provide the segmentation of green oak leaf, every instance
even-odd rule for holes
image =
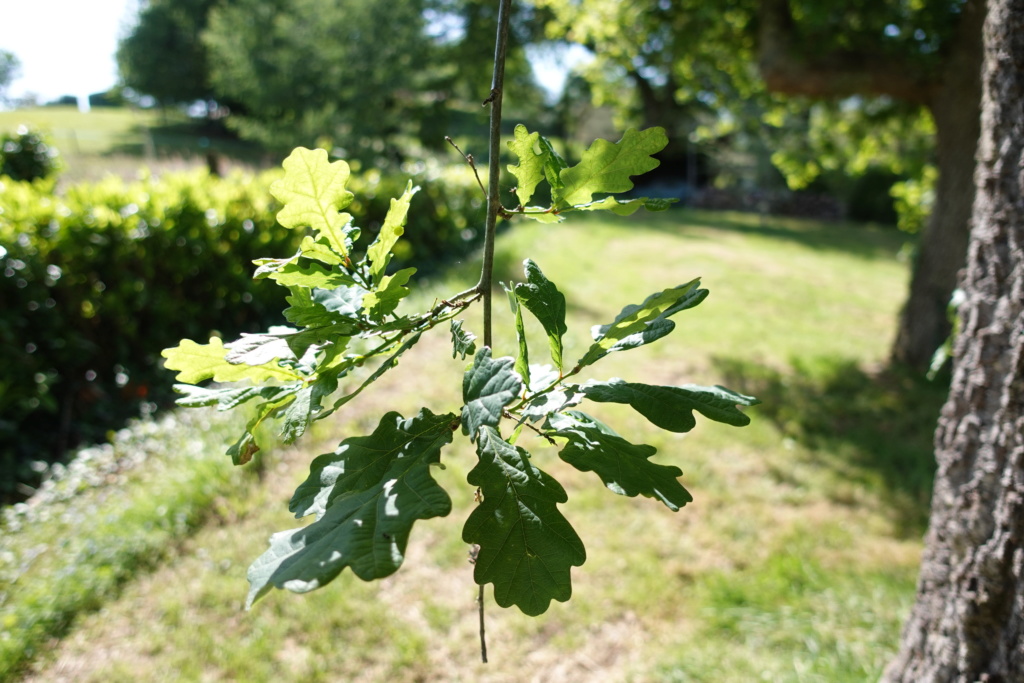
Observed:
[[[336,374],[324,373],[316,380],[296,393],[295,400],[291,402],[283,417],[283,424],[281,434],[285,443],[290,444],[303,435],[316,414],[321,408],[321,401],[338,389],[338,378]]]
[[[297,263],[288,263],[267,276],[285,287],[298,286],[321,289],[334,289],[339,287],[355,285],[355,280],[346,274],[328,269],[316,262],[305,265],[301,265]]]
[[[278,223],[287,228],[310,227],[327,239],[332,249],[342,257],[348,254],[345,229],[351,219],[350,214],[340,212],[350,204],[355,196],[344,188],[350,176],[349,165],[344,161],[329,162],[327,152],[321,149],[313,150],[300,147],[295,149],[283,163],[285,176],[272,184],[269,192],[284,205],[277,215]]]
[[[175,401],[176,405],[192,408],[217,405],[218,411],[227,411],[255,398],[270,400],[284,393],[289,393],[300,386],[300,382],[289,385],[277,386],[260,386],[212,388],[201,387],[188,384],[173,384],[174,391],[184,395]]]
[[[253,334],[243,333],[239,339],[229,343],[225,347],[228,351],[225,357],[228,362],[236,364],[243,363],[248,365],[257,366],[284,359],[289,360],[297,360],[286,338],[275,334]]]
[[[674,203],[679,201],[675,199],[649,198],[644,197],[627,200],[620,200],[614,197],[607,197],[600,200],[573,206],[573,210],[593,211],[598,210],[608,210],[617,215],[624,216],[631,215],[641,208],[651,211],[665,211]]]
[[[551,281],[546,278],[537,264],[530,259],[526,259],[523,264],[527,282],[517,284],[514,289],[520,303],[538,319],[547,334],[551,357],[559,371],[563,370],[563,352],[562,337],[568,331],[565,323],[566,305],[564,296]]]
[[[560,382],[561,372],[549,365],[530,365],[530,382],[521,415],[534,421],[545,418],[554,413],[562,411],[580,403],[584,398],[581,388],[578,384]]]
[[[539,142],[544,158],[544,170],[545,178],[548,182],[551,188],[553,199],[561,195],[563,190],[563,181],[561,177],[561,172],[569,166],[564,159],[553,147],[548,139],[541,136]]]
[[[558,213],[539,207],[526,207],[525,212],[517,214],[529,219],[542,223],[549,224],[556,224],[563,221],[564,217]]]
[[[284,312],[285,319],[299,327],[308,328],[338,326],[342,329],[348,329],[348,335],[357,333],[359,329],[356,323],[362,308],[363,299],[367,291],[356,285],[331,289],[312,289],[295,286],[289,288],[291,294],[285,298],[290,305]]]
[[[385,316],[391,314],[398,306],[402,299],[406,297],[410,292],[409,288],[405,287],[412,275],[416,272],[416,268],[406,268],[395,273],[384,277],[379,284],[379,289],[366,293],[362,300],[362,305],[373,320],[380,320]]]
[[[463,399],[465,404],[462,409],[462,421],[463,431],[474,441],[481,426],[498,426],[503,410],[522,390],[522,381],[512,368],[514,360],[507,357],[492,360],[490,347],[484,347],[474,356],[474,365],[465,372],[463,380]]]
[[[514,139],[507,143],[508,147],[519,159],[519,165],[508,165],[508,171],[517,178],[516,194],[521,206],[526,206],[532,197],[537,185],[545,178],[544,168],[547,155],[547,151],[538,152],[540,133],[529,133],[524,125],[520,124],[514,128]]]
[[[659,500],[674,511],[692,501],[692,497],[677,479],[683,472],[676,467],[656,464],[649,460],[658,450],[652,446],[632,444],[595,418],[578,411],[570,411],[563,414],[552,415],[548,421],[546,435],[550,437],[563,437],[568,441],[559,454],[560,458],[581,471],[594,471],[601,479],[607,488],[617,494],[633,497],[640,495]]]
[[[251,565],[247,574],[250,584],[247,608],[274,587],[300,593],[311,591],[329,583],[347,566],[362,580],[373,580],[392,575],[402,564],[412,526],[418,520],[448,515],[451,509],[450,498],[431,476],[430,466],[439,463],[440,448],[451,441],[453,415],[436,417],[423,410],[419,415],[409,420],[394,412],[387,413],[371,436],[343,441],[339,464],[345,471],[360,470],[359,477],[343,477],[332,472],[336,482],[329,489],[348,486],[344,492],[329,498],[322,512],[311,525],[271,535],[269,549]],[[430,427],[425,433],[419,421],[426,421]]]
[[[688,385],[680,387],[668,386],[658,386],[626,382],[618,378],[605,382],[595,382],[584,385],[583,390],[588,400],[628,404],[658,427],[674,432],[689,432],[697,424],[693,414],[694,410],[715,421],[737,426],[746,426],[751,420],[737,406],[752,406],[761,403],[757,398],[740,394],[719,386],[711,387]]]
[[[179,382],[194,384],[207,379],[212,379],[218,382],[231,382],[247,380],[257,383],[270,380],[285,381],[293,381],[302,378],[295,371],[280,366],[274,361],[258,365],[238,364],[229,362],[226,358],[228,350],[219,338],[211,337],[209,344],[201,345],[189,340],[182,340],[179,346],[165,349],[160,353],[166,359],[165,368],[179,371],[176,378]]]
[[[530,383],[529,365],[529,351],[521,305],[513,287],[501,283],[506,292],[511,310],[515,317],[514,322],[517,337],[518,349],[518,354],[516,358],[514,368],[526,384]]]
[[[467,355],[472,355],[476,352],[475,334],[462,328],[464,320],[456,320],[452,319],[450,325],[453,348],[452,358],[459,356],[464,361]]]
[[[452,441],[452,425],[457,423],[457,416],[450,413],[436,415],[423,407],[416,416],[406,419],[394,410],[383,416],[372,435],[345,438],[335,451],[317,456],[310,465],[310,473],[306,480],[298,486],[289,504],[289,509],[298,519],[313,514],[320,518],[332,502],[339,496],[372,488],[381,481],[394,460],[416,454],[432,462],[439,462],[440,449]]]
[[[606,140],[598,139],[583,153],[579,164],[561,171],[559,175],[563,185],[558,192],[559,204],[572,206],[591,203],[593,193],[616,193],[631,190],[634,186],[629,176],[640,175],[656,168],[661,162],[650,156],[662,150],[669,143],[664,129],[656,127],[640,131],[630,128],[620,141],[614,144]]]
[[[314,239],[309,236],[305,236],[300,244],[300,255],[305,258],[321,262],[332,266],[344,264],[344,257],[332,250],[330,243],[326,238]],[[358,229],[350,227],[345,232],[346,248],[350,250],[352,241],[357,238]]]
[[[698,278],[688,283],[653,294],[641,304],[625,306],[611,324],[595,327],[592,331],[595,342],[579,362],[580,367],[589,365],[610,353],[645,345],[664,337],[674,329],[675,325],[668,317],[683,310],[695,307],[707,297],[709,291],[699,288],[700,282]]]
[[[302,384],[297,382],[286,387],[282,387],[272,398],[257,406],[254,417],[250,419],[242,435],[237,442],[230,447],[227,452],[235,465],[243,465],[249,462],[255,453],[261,449],[256,438],[256,431],[263,422],[275,416],[295,400],[295,395],[301,390]]]
[[[466,478],[469,483],[480,488],[484,499],[467,519],[463,532],[464,542],[479,544],[479,550],[474,569],[474,579],[478,584],[493,583],[496,603],[504,608],[516,604],[526,615],[535,616],[546,611],[552,599],[565,602],[571,595],[570,568],[584,564],[586,553],[582,541],[556,506],[567,501],[566,492],[557,481],[531,464],[528,454],[523,448],[510,445],[489,425],[480,429],[477,445],[479,461]]]
[[[399,199],[392,198],[389,210],[381,227],[377,238],[367,250],[367,258],[370,263],[370,272],[375,287],[379,288],[392,255],[391,250],[404,232],[404,228],[412,196],[419,191],[420,187],[413,187],[412,182],[409,181],[403,194]]]

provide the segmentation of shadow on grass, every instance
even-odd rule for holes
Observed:
[[[939,413],[948,391],[948,381],[928,381],[894,368],[872,375],[848,359],[815,359],[796,362],[787,374],[754,362],[717,358],[714,362],[723,374],[726,385],[762,399],[759,414],[773,421],[784,435],[807,448],[815,465],[829,468],[842,480],[874,490],[891,508],[903,534],[918,535],[926,528],[934,473],[933,436]],[[843,487],[830,494],[841,501]]]
[[[847,252],[868,259],[891,259],[911,238],[894,228],[843,221],[827,221],[725,211],[694,210],[682,208],[648,216],[641,214],[644,220],[636,220],[637,228],[676,233],[685,228],[687,239],[701,239],[696,229],[703,228],[731,232],[745,236],[757,236],[783,241],[794,242],[814,250]]]

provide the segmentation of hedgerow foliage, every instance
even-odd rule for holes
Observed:
[[[11,495],[17,481],[31,481],[30,460],[51,460],[78,442],[101,440],[106,431],[139,412],[140,403],[170,401],[170,377],[158,370],[159,350],[179,339],[183,330],[198,338],[255,331],[282,322],[283,291],[252,282],[249,263],[265,253],[295,253],[302,236],[277,224],[275,214],[279,209],[268,188],[281,173],[274,171],[254,177],[239,175],[221,180],[200,172],[126,182],[116,178],[72,187],[59,196],[51,191],[52,184],[21,182],[0,176],[0,337],[0,500]],[[479,191],[466,172],[434,168],[418,170],[426,199],[417,232],[396,247],[397,259],[433,260],[446,253],[462,254],[475,243],[475,234],[466,227],[483,212]],[[382,223],[397,181],[374,171],[352,180],[360,190],[361,210],[369,217],[367,240]]]

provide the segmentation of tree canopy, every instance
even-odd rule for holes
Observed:
[[[782,147],[787,117],[808,110],[807,97],[843,101],[843,108],[807,121],[810,126],[835,124],[837,111],[849,122],[885,113],[896,120],[895,128],[918,133],[928,130],[919,123],[921,107],[929,111],[935,129],[934,152],[939,171],[934,212],[922,240],[893,358],[923,369],[950,331],[945,311],[966,251],[967,222],[974,188],[970,180],[978,127],[981,0],[927,0],[898,4],[883,0],[730,0],[708,4],[694,0],[536,0],[555,14],[548,35],[563,35],[590,48],[597,57],[587,74],[606,95],[630,80],[636,86],[631,104],[649,119],[653,111],[675,112],[696,102],[726,116],[731,126],[746,125]],[[863,141],[883,152],[877,138],[845,136],[846,150],[835,147],[837,136],[810,133],[807,138],[825,142],[835,165],[837,152],[850,159],[858,158]],[[804,181],[817,170],[792,160],[808,153],[776,148],[774,159],[782,171]]]

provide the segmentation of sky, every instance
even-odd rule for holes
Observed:
[[[42,103],[66,95],[86,95],[107,90],[117,83],[115,53],[120,35],[133,23],[137,8],[137,0],[0,0],[0,48],[14,53],[21,62],[21,77],[13,82],[8,94],[16,99],[33,92]]]
[[[118,82],[115,55],[118,42],[134,23],[138,8],[138,0],[0,0],[0,50],[12,51],[21,62],[21,76],[12,83],[8,95],[17,100],[33,93],[41,104],[68,95],[82,97],[109,89]],[[533,55],[534,67],[539,79],[552,92],[560,91],[569,67],[585,59],[582,47],[555,58],[551,55]]]

